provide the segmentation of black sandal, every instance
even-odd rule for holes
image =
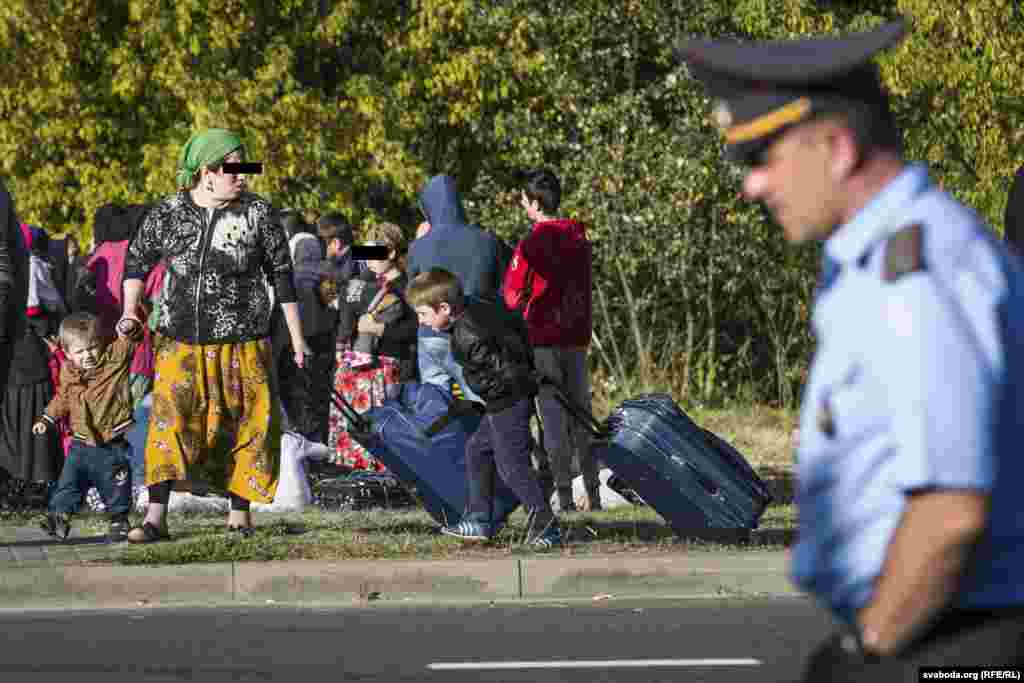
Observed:
[[[156,527],[148,522],[144,522],[141,527],[135,527],[129,533],[127,539],[130,543],[143,544],[172,540],[170,535],[167,531],[162,532]],[[141,539],[136,533],[137,531],[142,533]]]

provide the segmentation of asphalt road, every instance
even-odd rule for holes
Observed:
[[[42,681],[99,680],[105,683],[155,681],[281,681],[292,683],[319,681],[445,681],[615,682],[640,683],[671,681],[734,683],[799,680],[802,659],[829,630],[829,618],[806,599],[765,600],[618,602],[434,608],[385,606],[355,609],[307,609],[276,607],[176,610],[0,612],[0,680],[15,683]]]

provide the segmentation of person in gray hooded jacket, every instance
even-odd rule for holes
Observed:
[[[439,267],[457,276],[466,297],[498,302],[502,278],[506,268],[499,242],[494,234],[467,221],[454,177],[439,174],[430,179],[419,195],[420,207],[429,226],[424,226],[425,233],[411,244],[408,257],[407,276],[410,282],[420,273]],[[449,388],[452,382],[457,383],[468,400],[484,403],[465,383],[461,369],[452,356],[450,335],[420,325],[418,339],[418,361],[421,381]]]

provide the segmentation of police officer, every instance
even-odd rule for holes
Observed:
[[[800,529],[790,568],[795,583],[827,605],[841,626],[810,658],[805,676],[807,681],[910,681],[922,665],[1015,665],[1024,663],[1024,461],[1019,449],[1024,437],[1024,308],[1024,272],[977,216],[935,186],[922,165],[904,163],[900,138],[872,56],[903,38],[904,21],[896,21],[864,34],[842,38],[754,44],[701,40],[684,45],[681,55],[717,102],[714,116],[724,132],[728,157],[750,166],[742,188],[748,200],[764,202],[791,243],[824,240],[823,270],[812,313],[818,343],[802,405],[797,471]]]

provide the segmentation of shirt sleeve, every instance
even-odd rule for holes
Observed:
[[[888,286],[894,290],[886,299],[883,324],[874,355],[879,358],[888,399],[894,445],[897,449],[898,485],[905,491],[939,488],[991,490],[994,484],[996,394],[997,390],[996,371],[989,361],[970,320],[950,292],[943,291],[930,273],[921,272],[908,275]]]
[[[482,397],[497,393],[500,381],[497,376],[497,371],[501,364],[501,352],[494,340],[486,337],[473,339],[464,348],[464,375],[471,374],[466,372],[465,368],[472,368],[478,385],[469,387]],[[470,377],[466,377],[468,383]]]
[[[131,241],[125,259],[124,280],[134,279],[145,280],[149,273],[164,256],[163,241],[161,237],[163,213],[158,206],[148,212],[142,224]]]
[[[253,208],[254,214],[253,219],[257,221],[263,252],[263,261],[266,275],[274,287],[277,303],[293,303],[298,301],[292,276],[292,265],[287,240],[283,229],[277,221],[271,220],[268,203],[259,202]]]
[[[410,282],[422,271],[419,265],[418,250],[415,240],[409,249],[406,267],[406,276]]]
[[[46,408],[42,417],[53,426],[62,418],[69,415],[69,407],[66,392],[71,380],[70,376],[62,369],[60,375],[60,385],[57,392]]]
[[[512,310],[519,310],[525,308],[529,302],[529,285],[533,277],[533,272],[529,263],[525,256],[525,248],[526,240],[522,240],[516,247],[504,277],[503,294],[506,307]]]

